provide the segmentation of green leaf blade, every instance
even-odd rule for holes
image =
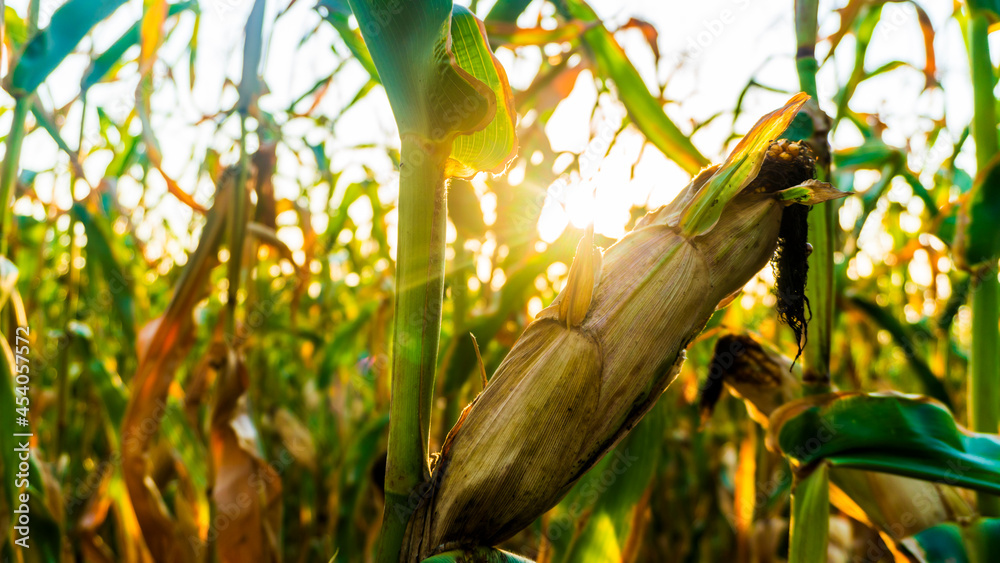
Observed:
[[[138,44],[140,39],[141,22],[137,22],[107,49],[93,60],[81,80],[81,92],[85,92],[105,78],[119,62],[128,49]],[[188,9],[198,11],[197,3],[190,1],[169,4],[167,15],[168,19]]]
[[[126,2],[123,0],[70,0],[55,11],[48,26],[30,39],[11,74],[7,90],[14,96],[24,96],[33,93],[55,68],[75,49],[77,45],[95,25],[109,16]]]
[[[790,525],[789,561],[826,561],[827,547],[829,536],[829,466],[825,463],[821,463],[804,478],[797,478],[792,495],[792,515]]]
[[[784,453],[801,464],[810,464],[825,460],[833,465],[884,472],[965,487],[1000,494],[1000,436],[970,432],[957,425],[949,411],[937,403],[922,397],[894,394],[878,394],[842,393],[812,397],[787,404],[772,415],[770,432]]]
[[[922,561],[946,561],[958,563],[984,563],[993,559],[1000,550],[1000,518],[980,518],[971,522],[963,523],[948,522],[926,529],[902,541],[903,545],[913,553],[923,557]]]

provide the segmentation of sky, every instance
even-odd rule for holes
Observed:
[[[762,84],[789,91],[796,89],[794,28],[790,0],[620,1],[592,0],[591,4],[612,30],[634,17],[653,23],[658,32],[659,66],[639,30],[626,30],[616,36],[652,90],[666,83],[667,113],[685,131],[722,111],[721,115],[694,135],[693,141],[707,157],[718,162],[731,147],[723,144],[731,131],[746,132],[758,117],[782,104],[790,95],[756,90],[746,96],[741,117],[733,124],[731,112],[742,89],[753,76]],[[252,0],[205,0],[197,36],[198,55],[191,87],[186,49],[193,33],[193,15],[183,14],[167,40],[155,73],[158,86],[153,96],[153,128],[162,147],[164,170],[205,204],[215,190],[207,178],[198,179],[198,165],[208,147],[222,152],[224,164],[235,162],[239,122],[229,118],[219,131],[202,117],[233,106],[237,93],[226,81],[239,82],[243,28]],[[688,182],[688,175],[649,145],[630,174],[644,142],[640,133],[631,125],[618,139],[607,157],[561,179],[567,197],[547,199],[539,229],[544,240],[554,240],[569,222],[581,227],[593,221],[598,233],[621,238],[632,204],[664,205]],[[949,129],[960,132],[972,114],[967,62],[960,28],[950,18],[951,2],[921,1],[937,32],[935,43],[941,88],[922,93],[923,74],[905,66],[860,86],[850,106],[856,111],[879,113],[888,126],[885,141],[900,148],[947,112]],[[284,2],[268,2],[263,76],[270,92],[259,101],[261,109],[279,114],[342,61],[330,46],[341,41],[306,0],[289,6]],[[383,147],[399,145],[386,96],[378,89],[348,111],[328,130],[319,130],[300,119],[284,126],[289,138],[299,133],[311,143],[325,142],[334,170],[345,170],[337,189],[364,176],[364,165],[375,171],[385,200],[393,199],[399,183]],[[604,96],[594,122],[588,116],[597,94],[591,74],[582,72],[571,95],[559,105],[545,131],[555,151],[603,153],[626,112],[613,97]],[[98,28],[43,86],[40,94],[47,107],[62,106],[74,97],[91,52],[101,52],[142,15],[142,1],[131,0]],[[924,51],[915,9],[908,3],[888,3],[864,64],[869,70],[895,59],[923,68]],[[150,238],[149,252],[165,252],[180,263],[195,241],[188,233],[193,212],[168,196],[140,222],[139,235]],[[67,209],[71,203],[67,159],[41,130],[25,139],[22,167],[43,172],[35,182],[39,196]],[[83,125],[83,144],[97,143],[97,106],[119,120],[134,106],[135,64],[123,68],[117,81],[92,88]],[[318,171],[280,149],[275,195],[295,199],[301,187],[318,184]],[[336,116],[368,78],[357,62],[348,62],[318,110]],[[853,40],[848,38],[819,76],[819,91],[824,110],[853,65]],[[514,88],[525,87],[538,69],[540,56],[534,49],[498,50]],[[910,166],[917,170],[948,157],[953,139],[943,134],[936,147],[913,146]],[[112,155],[105,151],[88,156],[84,167],[87,182],[75,186],[77,199],[98,183]],[[847,0],[820,1],[820,36],[828,36],[838,28],[836,9]],[[319,186],[309,195],[316,229],[325,228],[326,186]],[[831,139],[835,149],[860,145],[861,135],[848,123]],[[116,188],[125,208],[137,206],[140,186],[124,179]],[[74,140],[80,135],[81,105],[75,104],[67,119],[62,136]],[[301,243],[301,230],[285,224],[278,233],[293,249]],[[522,24],[536,21],[540,9],[549,17],[553,8],[535,1],[522,17]],[[879,178],[877,172],[859,174],[855,187],[861,191]],[[862,248],[878,254],[879,233],[867,233]],[[61,2],[41,0],[41,26]],[[363,204],[351,208],[353,218],[363,223],[372,211]],[[148,186],[150,194],[165,193],[165,184],[155,175]],[[27,0],[11,0],[7,5],[24,15]],[[20,201],[18,213],[41,212]],[[0,116],[0,130],[9,126],[10,111]],[[894,187],[904,200],[912,197],[903,185]],[[477,7],[484,16],[492,2],[484,0]],[[168,236],[160,226],[164,219],[176,236]],[[958,161],[972,168],[971,152]],[[516,184],[519,172],[516,164],[509,173]],[[11,101],[2,93],[0,103],[9,106]],[[164,78],[170,71],[178,87]]]

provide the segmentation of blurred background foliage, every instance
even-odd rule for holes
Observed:
[[[270,559],[288,561],[370,561],[381,517],[387,414],[398,153],[382,88],[346,1],[322,0],[316,5],[146,0],[140,3],[46,0],[4,7],[5,90],[0,115],[8,156],[19,118],[24,124],[24,163],[14,183],[2,286],[16,263],[16,294],[4,314],[24,313],[32,334],[33,538],[37,549],[2,552],[15,561],[150,561],[155,555],[137,528],[144,509],[161,512],[185,538],[218,543],[222,561],[235,560],[226,527],[258,536]],[[668,201],[696,170],[729,149],[764,107],[796,90],[791,29],[772,66],[765,66],[711,114],[694,120],[685,108],[707,94],[667,88],[692,70],[725,78],[729,70],[700,58],[700,34],[682,51],[664,52],[656,26],[620,8],[604,19],[580,0],[472,2],[513,82],[518,117],[519,158],[506,174],[451,182],[442,349],[431,441],[433,451],[481,386],[473,334],[490,375],[525,326],[560,291],[583,227],[596,220],[599,244],[607,247],[647,210]],[[942,93],[941,68],[968,73],[953,34],[966,17],[960,4],[933,20],[925,4],[853,0],[820,4],[821,107],[832,117],[832,182],[854,195],[836,204],[836,309],[831,370],[840,390],[893,390],[934,396],[964,421],[970,339],[969,274],[958,267],[954,249],[957,209],[977,176],[967,111]],[[649,415],[548,514],[504,546],[539,561],[779,561],[787,558],[792,474],[784,458],[765,447],[765,431],[749,418],[743,401],[724,397],[709,418],[696,401],[720,334],[744,332],[794,357],[795,337],[775,320],[772,272],[764,269],[691,345],[681,374]],[[122,451],[127,407],[142,369],[154,370],[167,389],[151,429],[132,419],[148,443],[158,505],[144,508],[130,499]],[[830,561],[891,561],[896,555],[873,528],[833,508],[830,520]],[[251,515],[210,500],[213,489],[241,471],[271,483],[271,493]],[[324,63],[311,84],[262,80],[276,53]],[[202,46],[207,12],[211,23],[248,16],[218,33],[241,36],[239,53]],[[917,60],[885,60],[869,48],[879,33],[899,33]],[[235,305],[240,358],[228,358],[218,349],[230,305]],[[220,265],[234,263],[231,221],[244,221],[247,240],[235,277]],[[743,1],[718,17],[723,35],[740,26]],[[572,111],[578,124],[556,144],[555,115]],[[252,188],[246,215],[232,187],[243,178]],[[204,91],[216,92],[219,110],[199,113]],[[894,97],[911,100],[911,112],[891,112]],[[204,58],[215,59],[215,75],[197,74]],[[618,191],[617,205],[606,204],[602,190]],[[633,174],[659,159],[641,182]],[[213,549],[190,548],[207,562]]]

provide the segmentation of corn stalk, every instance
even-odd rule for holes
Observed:
[[[351,5],[380,80],[386,91],[399,130],[401,147],[395,317],[393,333],[390,423],[385,486],[386,500],[377,560],[384,563],[398,561],[405,529],[417,503],[426,493],[425,484],[429,477],[428,442],[443,300],[446,217],[445,180],[450,177],[469,177],[480,171],[502,172],[516,152],[513,98],[503,69],[490,51],[483,24],[465,8],[453,7],[450,0],[408,3],[385,0],[351,0]]]
[[[807,327],[804,360],[805,369],[804,380],[807,392],[824,393],[830,389],[830,356],[834,306],[833,245],[834,208],[830,205],[821,205],[810,214],[808,225],[808,237],[813,248],[807,276],[806,299],[812,317]],[[793,560],[825,553],[828,540],[828,502],[811,498],[829,491],[829,474],[826,470],[816,471],[813,467],[806,480],[808,487],[802,486],[797,477],[792,496],[793,517],[790,526],[790,556]],[[816,58],[818,0],[795,0],[795,16],[797,47],[796,63],[801,89],[818,101],[816,79],[818,64]],[[815,103],[809,110],[815,129],[809,143],[818,156],[817,178],[824,181],[829,178],[830,169],[827,118]],[[816,512],[809,518],[803,518],[803,496],[808,496],[812,506],[821,505],[824,510]]]
[[[830,379],[829,367],[834,304],[833,252],[834,234],[834,210],[832,205],[821,205],[809,215],[809,241],[813,248],[810,260],[806,292],[812,317],[808,327],[806,344],[804,349],[805,379],[808,385],[814,387],[814,392],[823,392],[829,389]],[[796,0],[795,8],[797,44],[797,56],[796,61],[801,90],[817,101],[816,77],[818,66],[815,56],[815,47],[817,40],[817,20],[818,2],[814,0]],[[817,180],[826,181],[830,175],[829,145],[826,137],[828,132],[828,120],[814,101],[805,107],[813,123],[813,136],[807,141],[817,157]]]
[[[968,417],[971,428],[976,431],[995,433],[1000,429],[1000,330],[997,325],[1000,314],[1000,283],[997,276],[997,256],[993,255],[982,265],[972,289],[971,305],[972,311],[972,337],[968,389]],[[974,111],[972,131],[975,139],[977,167],[982,183],[992,168],[996,166],[995,158],[998,151],[996,101],[993,95],[995,80],[988,39],[989,22],[986,10],[977,8],[970,3],[966,33],[973,86],[973,103]],[[986,516],[1000,516],[1000,497],[979,493],[979,511]]]

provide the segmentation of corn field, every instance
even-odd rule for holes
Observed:
[[[983,563],[1000,560],[1000,42],[1000,3],[861,0],[715,0],[703,3],[585,0],[289,0],[20,0],[1,4],[0,207],[0,557],[4,563],[487,562]]]

